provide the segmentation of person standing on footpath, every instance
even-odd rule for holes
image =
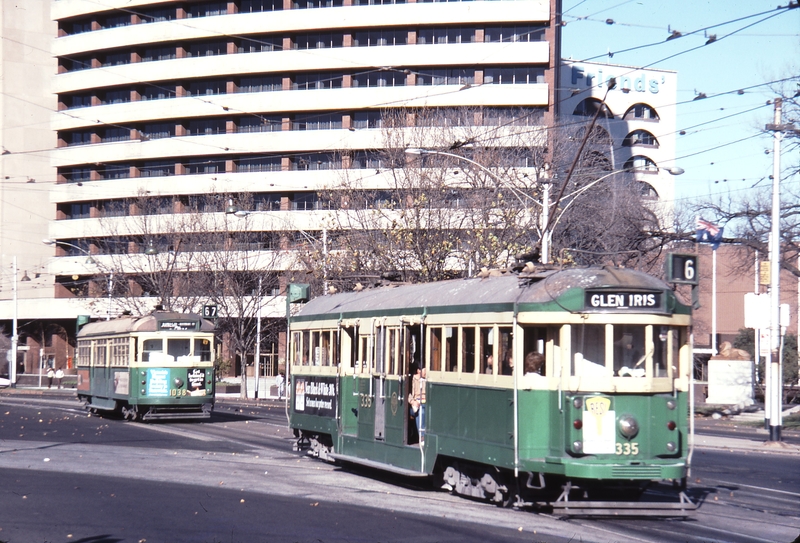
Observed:
[[[62,387],[62,382],[64,375],[64,371],[60,368],[58,368],[55,373],[55,377],[57,384],[57,386],[60,390]]]
[[[55,377],[55,373],[53,368],[49,367],[47,371],[48,384],[48,388],[52,388],[53,381]]]

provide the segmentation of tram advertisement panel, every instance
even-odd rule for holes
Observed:
[[[337,394],[335,377],[311,376],[295,377],[295,400],[294,411],[302,413],[327,417],[334,417],[336,414],[336,400]]]

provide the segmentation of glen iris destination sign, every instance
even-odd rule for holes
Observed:
[[[623,312],[638,311],[656,312],[663,311],[663,293],[658,291],[654,292],[648,292],[625,290],[612,290],[608,289],[598,290],[590,290],[585,291],[585,297],[584,304],[587,311]]]

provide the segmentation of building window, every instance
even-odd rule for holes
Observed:
[[[175,134],[175,123],[148,123],[139,131],[144,138],[149,140],[173,137]]]
[[[660,119],[655,109],[648,105],[641,103],[637,103],[630,107],[624,114],[624,120],[647,120],[656,121]]]
[[[416,44],[453,44],[472,43],[476,42],[475,27],[469,27],[463,28],[459,27],[450,27],[446,28],[422,28],[418,30]]]
[[[130,140],[130,130],[126,128],[120,127],[108,127],[103,130],[101,138],[101,142],[111,142],[126,141]]]
[[[646,173],[656,173],[658,169],[657,165],[648,157],[641,155],[635,155],[626,161],[623,167],[623,170]]]
[[[292,210],[303,211],[317,210],[321,208],[319,196],[316,192],[308,192],[306,193],[295,193],[291,203]]]
[[[484,84],[530,84],[545,83],[545,72],[544,68],[526,67],[520,68],[487,68],[484,72]]]
[[[374,5],[382,5],[401,4],[405,4],[408,0],[353,0],[353,5],[361,6]]]
[[[175,163],[164,161],[147,161],[140,167],[140,177],[152,177],[171,176],[175,174]]]
[[[187,96],[193,96],[214,95],[225,94],[227,90],[225,81],[205,80],[200,81],[194,81],[189,84],[187,88]]]
[[[408,32],[404,30],[378,29],[376,30],[364,30],[355,32],[352,45],[356,47],[384,46],[401,45],[406,45],[408,42]]]
[[[75,167],[71,168],[67,168],[61,172],[64,178],[69,182],[80,182],[89,181],[91,177],[91,169],[87,167]]]
[[[92,29],[92,23],[91,19],[80,19],[82,20],[68,21],[62,21],[59,25],[61,29],[68,35],[79,34],[79,33],[90,32]]]
[[[405,86],[406,82],[406,74],[402,71],[389,69],[355,74],[352,78],[352,87],[356,88],[365,87],[386,87]]]
[[[259,76],[257,77],[242,77],[239,81],[237,92],[242,93],[277,91],[282,90],[283,81],[281,76]]]
[[[223,15],[227,14],[227,2],[209,2],[205,3],[193,4],[188,10],[187,15],[191,18]]]
[[[292,130],[319,130],[342,129],[342,118],[341,114],[299,114],[294,116],[292,124]]]
[[[328,170],[341,168],[341,161],[332,153],[311,153],[313,154],[300,155],[292,158],[292,162],[291,169],[301,171]]]
[[[281,131],[282,127],[282,118],[276,115],[264,116],[253,115],[253,116],[238,118],[237,125],[237,132],[242,133],[266,132]]]
[[[176,46],[168,46],[164,47],[151,47],[145,48],[141,60],[143,62],[157,61],[168,60],[177,58],[176,50]]]
[[[202,174],[206,174],[225,173],[225,159],[209,159],[196,162],[192,162],[185,164],[185,174],[191,175]]]
[[[257,211],[281,211],[281,195],[273,193],[258,193],[252,195],[254,209]]]
[[[90,144],[93,132],[91,131],[77,131],[69,133],[68,138],[68,144],[69,146]]]
[[[101,28],[115,28],[120,27],[127,26],[131,24],[131,13],[124,12],[120,14],[111,15],[101,19],[100,24]]]
[[[294,9],[310,9],[319,8],[340,7],[344,5],[343,0],[295,0],[292,5]]]
[[[141,94],[141,100],[143,101],[172,98],[176,96],[175,85],[165,85],[149,85],[144,88]]]
[[[67,204],[68,208],[66,214],[68,219],[79,219],[90,218],[91,214],[92,202],[76,202],[78,203]]]
[[[659,196],[657,192],[653,186],[648,183],[644,182],[639,182],[638,186],[641,197],[648,200],[658,200]]]
[[[293,39],[293,48],[303,50],[342,47],[343,43],[343,35],[340,33],[308,33],[295,35]]]
[[[265,157],[240,158],[236,162],[236,171],[241,173],[264,172],[276,172],[282,170],[282,162],[281,157]]]
[[[283,0],[241,0],[239,11],[239,13],[248,13],[283,10]]]
[[[485,29],[484,42],[536,42],[545,40],[545,28],[540,26],[523,25],[525,26],[502,26],[488,27]]]
[[[117,89],[115,90],[109,90],[105,92],[102,98],[102,104],[114,104],[130,102],[131,95],[130,90],[126,89]]]
[[[79,95],[72,95],[65,98],[64,100],[68,108],[71,109],[87,107],[91,107],[92,103],[92,94],[81,94]]]
[[[631,146],[638,145],[643,146],[658,147],[659,143],[653,134],[645,130],[635,130],[627,135],[623,141],[623,146]]]
[[[93,57],[87,56],[77,57],[70,59],[63,59],[62,62],[64,67],[69,71],[78,71],[92,68]]]
[[[578,116],[594,117],[599,108],[601,110],[599,115],[605,118],[613,118],[613,115],[607,106],[600,100],[596,98],[589,97],[579,103],[574,110],[572,114]]]
[[[227,54],[227,42],[219,41],[212,42],[197,42],[191,43],[187,51],[188,57],[202,57],[222,55]]]
[[[109,164],[105,165],[105,169],[97,171],[104,179],[126,179],[130,177],[130,165],[123,163],[121,164]]]
[[[106,67],[120,65],[125,65],[130,63],[131,57],[130,53],[126,51],[118,52],[107,53],[102,59],[101,66]]]
[[[226,132],[226,121],[223,119],[200,119],[198,120],[190,120],[187,125],[187,136],[225,134]]]
[[[351,123],[354,129],[381,128],[383,125],[381,111],[359,111],[354,113]]]
[[[294,75],[294,80],[292,86],[293,90],[320,90],[327,89],[342,88],[343,82],[343,75],[331,72],[315,72],[311,73],[302,73]]]
[[[423,73],[418,73],[417,78],[417,85],[461,85],[474,84],[475,69],[466,69],[454,68],[452,69],[440,69],[428,70]]]
[[[176,18],[176,12],[175,8],[153,8],[149,9],[145,8],[140,8],[136,10],[140,17],[142,23],[170,21]]]
[[[106,200],[101,203],[100,210],[103,217],[116,217],[127,216],[129,211],[129,207],[127,202],[120,200]]]
[[[283,49],[283,41],[281,37],[277,36],[263,36],[261,37],[256,37],[240,40],[237,50],[238,53],[248,53],[269,52]]]

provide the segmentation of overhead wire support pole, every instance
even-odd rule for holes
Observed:
[[[773,183],[770,244],[770,346],[767,362],[770,366],[770,376],[769,397],[764,400],[770,403],[769,441],[781,441],[782,411],[782,395],[783,389],[781,375],[781,348],[782,342],[780,320],[780,290],[779,286],[780,278],[780,163],[782,103],[782,98],[775,98],[774,103],[774,125],[767,125],[765,129],[773,131]]]

